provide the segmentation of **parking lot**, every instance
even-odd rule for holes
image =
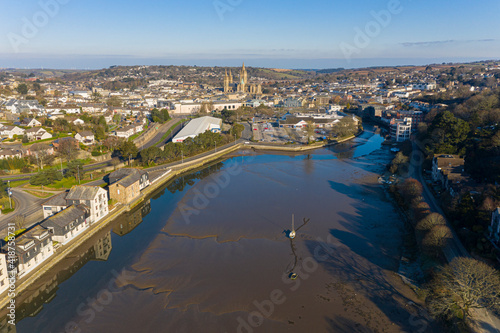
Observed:
[[[253,139],[260,142],[283,143],[290,142],[303,143],[307,143],[307,132],[305,129],[281,128],[277,126],[277,123],[265,122],[261,123],[255,123],[252,125]],[[314,140],[322,139],[324,137],[328,137],[330,134],[330,130],[320,129],[318,127],[313,135]]]

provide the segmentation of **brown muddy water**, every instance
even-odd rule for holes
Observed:
[[[202,170],[176,179],[143,206],[114,222],[111,230],[105,230],[44,279],[18,309],[17,332],[245,332],[430,332],[433,327],[415,295],[396,274],[401,251],[404,225],[376,179],[392,156],[376,129],[369,128],[362,136],[344,144],[299,155],[242,152]],[[295,217],[296,238],[291,240],[287,237],[293,213]],[[295,281],[290,278],[291,272],[297,274]]]

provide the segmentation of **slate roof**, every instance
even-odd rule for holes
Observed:
[[[68,192],[66,191],[64,192],[59,194],[55,196],[54,196],[42,204],[44,206],[67,206],[66,195],[67,197]]]
[[[96,186],[73,186],[66,197],[67,200],[91,200],[95,198],[98,192],[101,188],[102,187]]]
[[[69,207],[50,217],[45,221],[41,224],[45,227],[50,226],[56,226],[63,227],[69,224],[79,218],[83,216],[84,218],[87,213],[88,216],[88,207],[84,205],[73,205]]]
[[[77,133],[82,137],[94,136],[93,132],[89,131],[84,131]]]

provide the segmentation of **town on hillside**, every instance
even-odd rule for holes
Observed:
[[[132,66],[115,66],[100,70],[32,70],[0,69],[0,226],[2,242],[0,254],[0,294],[9,287],[7,271],[14,271],[17,278],[26,278],[52,258],[98,226],[122,207],[132,207],[143,199],[151,188],[162,183],[173,167],[181,167],[188,161],[203,160],[236,145],[253,149],[305,149],[338,143],[363,133],[363,124],[370,123],[380,128],[386,146],[394,153],[394,158],[380,179],[411,219],[431,213],[422,196],[413,194],[419,186],[413,176],[428,186],[433,197],[443,209],[467,250],[494,261],[500,257],[500,168],[500,61],[483,61],[462,64],[447,63],[416,66],[318,70],[281,70],[247,67]],[[413,162],[412,151],[423,155],[421,163]],[[9,240],[15,240],[15,249],[9,247]]]

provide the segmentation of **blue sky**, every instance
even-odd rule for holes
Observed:
[[[453,2],[421,0],[390,0],[386,1],[360,0],[343,1],[333,0],[286,1],[242,0],[192,0],[188,1],[152,0],[135,1],[125,0],[39,0],[8,1],[0,0],[0,67],[102,68],[113,65],[170,64],[233,66],[244,61],[251,66],[293,68],[359,67],[364,66],[418,64],[500,58],[500,0],[486,0],[479,2],[457,0]],[[386,14],[380,22],[374,17],[373,12]]]

